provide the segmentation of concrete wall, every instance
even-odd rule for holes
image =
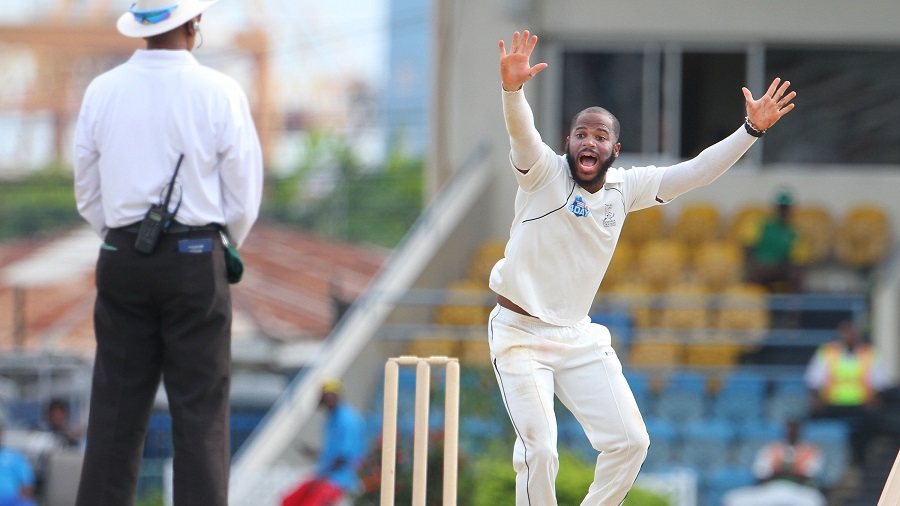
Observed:
[[[840,0],[756,0],[752,1],[730,0],[682,0],[674,3],[651,0],[632,0],[625,2],[609,2],[593,0],[567,0],[563,2],[548,0],[535,0],[534,5],[539,28],[547,35],[584,37],[604,40],[633,39],[682,40],[756,40],[835,43],[878,42],[900,42],[900,33],[896,22],[900,8],[895,0],[874,0],[862,2],[851,2]]]

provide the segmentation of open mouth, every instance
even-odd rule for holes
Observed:
[[[597,155],[591,152],[587,151],[582,151],[578,156],[578,163],[581,168],[585,170],[589,171],[594,169],[598,163],[599,159]]]

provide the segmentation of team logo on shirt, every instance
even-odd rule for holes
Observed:
[[[590,215],[590,210],[585,202],[581,196],[576,196],[574,202],[567,208],[577,217],[584,217]]]
[[[605,212],[603,222],[603,227],[615,227],[616,223],[612,204],[605,204]]]

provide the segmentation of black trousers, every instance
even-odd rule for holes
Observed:
[[[174,453],[174,505],[226,506],[230,460],[229,423],[231,296],[226,277],[222,244],[215,230],[163,235],[153,255],[145,255],[132,248],[137,234],[111,229],[100,252],[96,272],[97,297],[94,318],[97,346],[93,376],[85,458],[76,502],[77,506],[121,506],[134,504],[143,446],[156,393],[161,377],[168,397],[171,416]],[[213,251],[178,253],[179,240],[210,238]]]

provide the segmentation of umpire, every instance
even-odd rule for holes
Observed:
[[[94,318],[97,343],[84,464],[77,497],[77,506],[119,506],[134,503],[142,450],[155,395],[162,377],[169,402],[174,450],[174,505],[226,506],[230,463],[229,418],[231,299],[220,229],[227,229],[234,245],[241,245],[257,217],[262,193],[262,155],[246,96],[235,80],[199,64],[190,52],[200,36],[201,13],[218,0],[138,0],[118,19],[117,28],[125,36],[146,39],[146,50],[137,50],[127,62],[95,78],[86,91],[75,132],[75,192],[79,212],[104,240],[96,268],[97,295]],[[153,244],[153,234],[140,234],[142,221],[152,225],[170,223]],[[163,220],[153,220],[151,209],[163,210]]]

